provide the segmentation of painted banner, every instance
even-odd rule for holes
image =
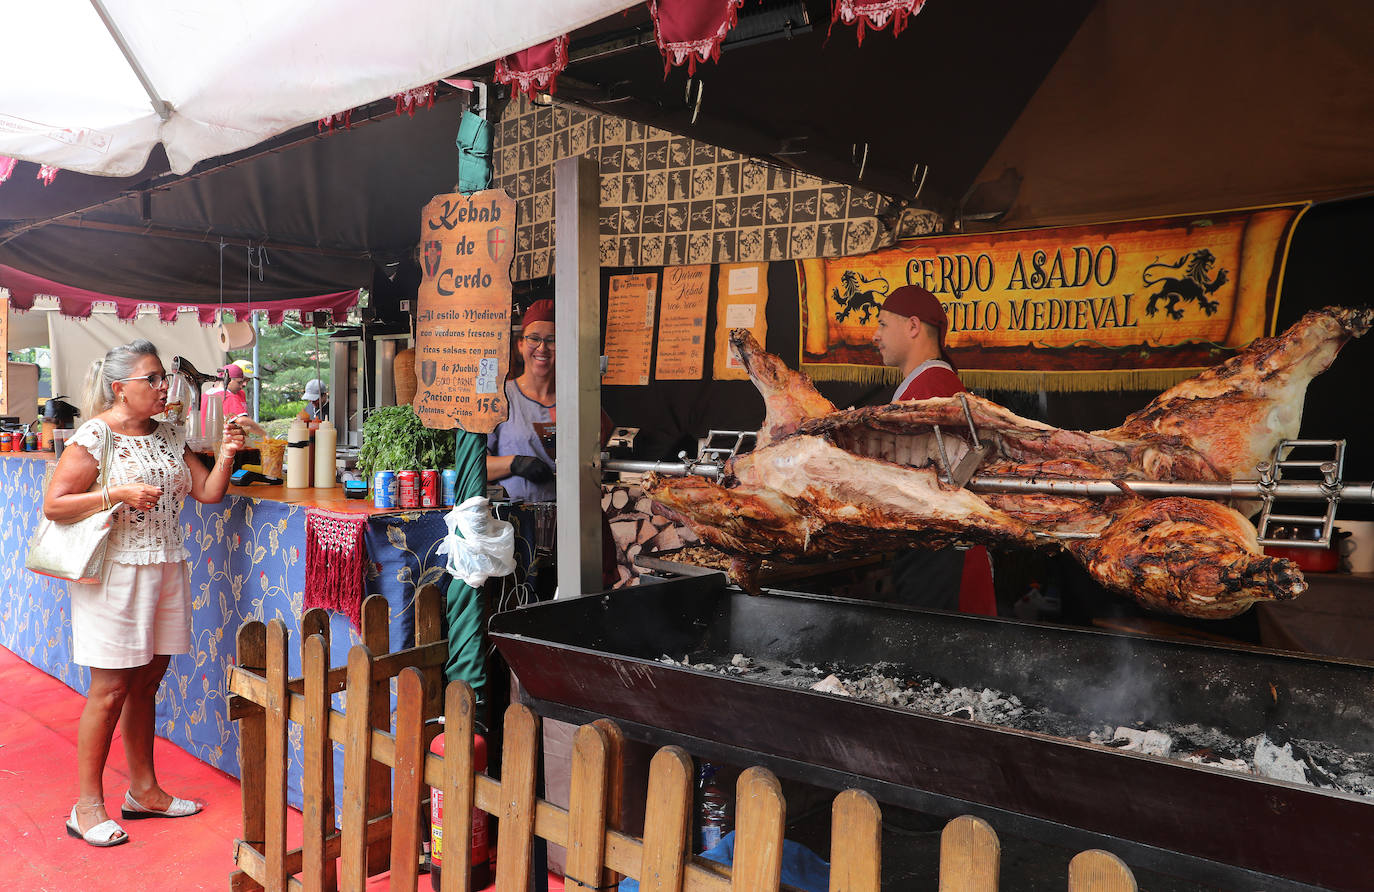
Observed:
[[[884,369],[871,342],[882,300],[893,288],[910,283],[922,286],[938,296],[950,319],[947,345],[967,387],[1035,390],[1162,389],[1229,356],[1259,336],[1271,335],[1288,244],[1305,205],[1094,225],[920,239],[862,256],[799,261],[804,371],[819,380],[897,381],[896,369]]]
[[[760,263],[743,264],[720,264],[718,271],[714,366],[714,378],[718,380],[746,380],[749,374],[729,349],[727,340],[731,330],[737,328],[749,329],[760,344],[767,344],[767,323],[765,310],[768,296],[767,277],[768,264]]]
[[[425,426],[434,429],[460,428],[471,433],[489,433],[508,416],[503,393],[510,352],[512,291],[510,275],[516,203],[503,190],[486,190],[467,195],[457,193],[437,195],[422,210],[420,244],[423,277],[417,294],[416,347],[417,392],[412,405]]]
[[[704,373],[704,346],[709,297],[711,267],[707,265],[665,268],[659,324],[655,376],[656,380],[700,380]]]
[[[610,276],[609,284],[604,353],[607,357],[607,372],[602,378],[603,385],[648,385],[655,315],[658,274]]]

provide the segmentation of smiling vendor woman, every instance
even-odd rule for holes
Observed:
[[[552,436],[556,401],[554,371],[555,367],[554,307],[552,299],[534,301],[524,314],[519,349],[525,366],[520,377],[506,380],[505,394],[510,415],[488,437],[487,478],[493,482],[499,482],[511,498],[529,501],[551,501],[555,499],[554,461],[542,441],[542,436]]]

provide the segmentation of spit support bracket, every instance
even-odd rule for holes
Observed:
[[[1263,505],[1257,526],[1258,544],[1295,547],[1326,548],[1330,546],[1337,510],[1343,491],[1343,476],[1346,441],[1342,440],[1280,440],[1269,460],[1258,464],[1260,498]],[[1275,513],[1275,503],[1283,499],[1285,474],[1290,482],[1316,483],[1325,496],[1325,510],[1320,514]],[[1304,452],[1303,458],[1294,457],[1294,451]]]
[[[755,431],[728,431],[711,429],[701,442],[698,454],[695,458],[689,457],[685,451],[679,451],[678,458],[682,461],[687,474],[703,474],[707,476],[717,476],[729,460],[739,454],[752,451],[758,435]]]
[[[960,392],[957,397],[960,401],[971,445],[970,449],[952,466],[945,447],[943,431],[940,425],[932,425],[937,448],[937,461],[940,469],[939,480],[956,488],[964,488],[973,477],[991,450],[991,446],[981,442],[965,394]]]

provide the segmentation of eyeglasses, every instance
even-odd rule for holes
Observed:
[[[532,349],[537,349],[542,346],[550,350],[555,349],[555,337],[542,338],[537,336],[523,336],[523,339],[531,345]]]
[[[158,389],[169,380],[169,376],[162,373],[152,373],[148,375],[117,379],[119,381],[128,381],[141,380],[146,381],[151,388]]]

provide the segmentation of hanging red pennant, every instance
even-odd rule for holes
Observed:
[[[738,9],[743,6],[744,0],[649,0],[649,8],[655,25],[656,39],[665,61],[665,78],[672,67],[687,63],[689,75],[695,74],[696,63],[718,60],[722,41],[736,24]]]
[[[51,184],[57,175],[59,168],[52,165],[42,164],[37,174],[37,179],[42,180],[45,187]]]
[[[924,6],[925,0],[835,0],[831,24],[832,31],[836,20],[848,25],[857,24],[857,41],[862,44],[866,26],[878,31],[887,27],[889,21],[893,22],[893,36],[898,36],[906,26],[908,18],[917,15]]]
[[[413,117],[415,111],[420,107],[428,108],[434,105],[437,82],[404,91],[393,96],[396,102],[396,111],[398,115],[404,113]]]
[[[343,112],[319,119],[317,126],[317,132],[333,132],[336,128],[351,129],[351,116],[352,108]]]
[[[569,35],[564,35],[497,60],[495,64],[495,78],[498,83],[507,84],[515,83],[515,91],[526,94],[533,101],[538,92],[555,93],[557,75],[567,67]]]
[[[5,156],[0,156],[0,184],[2,184],[10,178],[17,164],[17,159]]]

